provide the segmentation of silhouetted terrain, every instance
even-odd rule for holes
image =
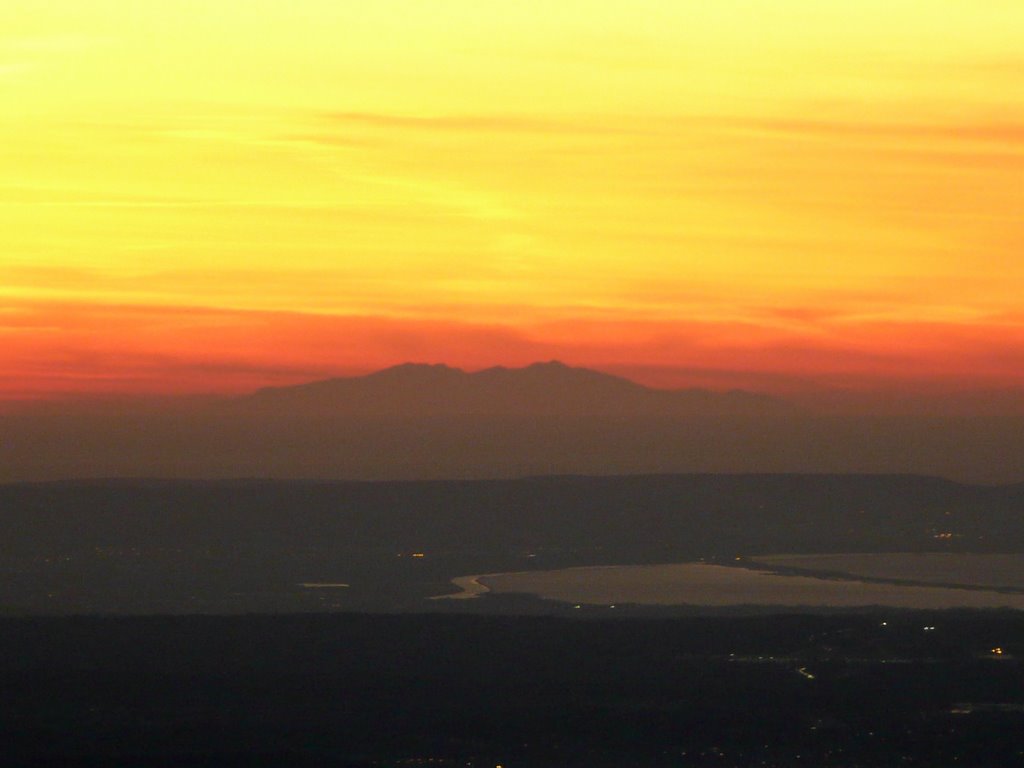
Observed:
[[[791,616],[618,621],[533,618],[414,616],[171,617],[119,619],[0,620],[0,727],[5,765],[100,766],[433,766],[466,768],[728,766],[1008,766],[1024,761],[1023,617],[1019,614],[889,613],[837,617]]]
[[[887,766],[1012,765],[1024,760],[1024,619],[1020,612],[922,612],[862,610],[836,615],[795,615],[731,616],[690,609],[582,608],[512,594],[462,601],[425,600],[451,590],[449,578],[471,573],[595,564],[664,562],[774,552],[887,551],[1024,552],[1024,485],[972,486],[930,477],[850,475],[665,475],[625,477],[545,477],[514,480],[410,482],[206,481],[113,480],[0,485],[0,608],[10,616],[0,619],[0,762],[14,766],[409,766],[529,768],[715,766]]]
[[[553,360],[517,369],[494,367],[470,374],[444,365],[404,364],[361,377],[335,379],[290,387],[268,388],[235,402],[235,407],[256,414],[278,413],[294,417],[305,414],[365,416],[369,415],[417,417],[445,415],[472,416],[593,416],[607,413],[620,418],[788,414],[797,410],[791,405],[765,395],[739,391],[716,393],[700,389],[678,390],[655,390],[616,376],[587,369],[573,368]]]
[[[467,574],[591,565],[674,562],[771,553],[873,552],[1024,552],[1024,485],[985,487],[915,476],[680,475],[621,477],[549,477],[518,480],[356,483],[256,481],[207,482],[119,481],[0,485],[0,549],[6,577],[0,584],[0,609],[9,613],[126,612],[162,613],[331,610],[467,610],[474,607],[424,603],[423,598],[452,591],[449,579]],[[345,583],[346,589],[303,589],[302,583]]]
[[[518,477],[527,475],[698,472],[860,472],[929,474],[975,482],[1019,482],[1024,480],[1024,417],[1020,413],[960,415],[836,414],[807,410],[759,393],[656,390],[598,372],[545,362],[520,369],[494,368],[471,374],[443,366],[403,365],[370,375],[267,390],[239,398],[71,401],[7,407],[0,415],[0,481],[110,477],[354,479],[429,479]]]

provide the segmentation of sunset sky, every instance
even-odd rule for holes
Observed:
[[[733,386],[782,391],[803,387],[999,388],[1024,384],[1024,4],[1007,0],[714,0],[435,0],[47,0],[4,0],[0,13],[0,399],[80,392],[224,392],[371,370],[411,359],[473,368],[554,358],[626,374],[660,386]]]

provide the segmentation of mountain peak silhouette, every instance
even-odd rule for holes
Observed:
[[[789,405],[766,395],[743,392],[716,393],[700,389],[676,390],[653,389],[615,375],[552,360],[515,368],[497,366],[470,373],[444,364],[407,362],[362,376],[330,379],[287,387],[266,388],[241,401],[264,410],[294,414],[317,413],[324,415],[437,416],[451,415],[592,416],[678,416],[728,414],[751,415],[789,410]]]
[[[384,379],[399,380],[403,379],[412,380],[422,380],[426,381],[447,379],[466,375],[463,370],[440,363],[428,363],[407,362],[382,369],[358,378],[383,380]],[[332,379],[336,381],[340,379]]]

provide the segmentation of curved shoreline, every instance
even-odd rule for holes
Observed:
[[[516,576],[525,574],[536,573],[536,571],[513,571],[461,576],[450,579],[450,583],[460,588],[461,592],[432,596],[426,599],[432,600],[459,599],[474,599],[494,591],[479,580],[490,578]],[[665,565],[678,565],[691,564],[695,561],[685,561],[681,563],[654,564],[653,566],[637,565],[570,566],[565,568],[555,569],[555,571],[586,571],[609,570],[632,567],[661,567]],[[771,572],[766,567],[764,572]]]
[[[480,582],[479,579],[497,575],[507,575],[505,574],[482,574],[457,577],[450,580],[452,584],[460,588],[462,592],[433,596],[429,597],[430,600],[454,600],[475,599],[491,591],[490,588]]]
[[[487,594],[523,593],[562,603],[714,606],[756,604],[796,606],[856,607],[872,605],[928,609],[949,608],[1013,608],[1024,611],[1024,602],[1019,591],[976,585],[953,585],[866,578],[853,574],[814,574],[790,570],[787,574],[745,558],[746,563],[685,563],[637,566],[579,566],[546,572],[536,571],[481,574],[457,577],[450,582],[462,591],[451,594],[435,596],[429,599],[474,599]],[[729,571],[749,574],[761,583],[740,581],[724,574]],[[620,571],[621,579],[595,576],[609,571]],[[845,585],[839,592],[829,588],[826,584]],[[783,589],[759,590],[766,583]],[[581,571],[596,578],[579,577]],[[653,577],[646,583],[645,571]]]

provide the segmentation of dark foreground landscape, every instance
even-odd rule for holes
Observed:
[[[1010,766],[1024,763],[1024,616],[1015,613],[873,613],[857,615],[607,620],[539,617],[322,615],[207,617],[9,619],[0,621],[0,709],[6,765],[99,766],[516,766]]]
[[[854,595],[940,586],[957,595],[1017,605],[1024,591],[1024,486],[965,485],[921,476],[791,475],[665,475],[628,477],[550,477],[519,480],[385,483],[98,481],[0,485],[0,766],[459,766],[463,768],[611,766],[1024,766],[1024,611],[814,606],[793,607],[788,585],[810,581]],[[549,580],[580,566],[637,566],[654,575],[673,563],[687,564],[678,573],[771,585],[724,607],[708,600],[704,581],[690,603],[654,604],[582,597],[560,602],[497,587],[474,599],[436,600],[476,573]],[[587,588],[599,580],[590,570],[572,570]]]

